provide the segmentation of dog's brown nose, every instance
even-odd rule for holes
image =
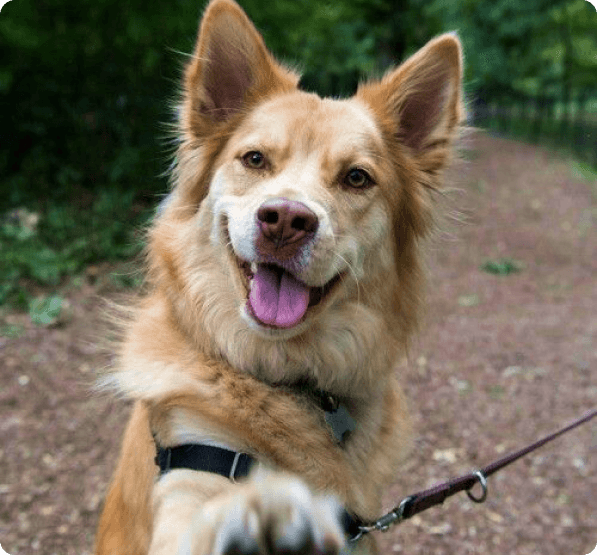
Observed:
[[[295,254],[298,247],[307,239],[313,236],[317,230],[319,223],[316,214],[303,203],[283,198],[277,198],[264,202],[257,211],[257,219],[261,233],[257,245],[262,254],[272,255],[281,258],[290,258]]]

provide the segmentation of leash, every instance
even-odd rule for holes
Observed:
[[[464,490],[474,503],[482,503],[486,500],[488,492],[487,478],[493,474],[562,435],[586,423],[597,416],[597,408],[563,428],[478,470],[405,497],[395,508],[375,521],[368,523],[343,510],[342,523],[349,542],[356,542],[365,534],[375,531],[385,532],[392,526],[400,523],[430,508],[440,505],[448,498]],[[188,444],[167,448],[162,447],[156,442],[156,463],[160,468],[161,475],[177,468],[183,468],[220,474],[234,482],[247,476],[256,460],[249,455],[214,446],[199,444]],[[471,492],[477,482],[481,487],[481,494],[476,496]]]
[[[385,532],[392,526],[400,523],[432,507],[440,505],[448,498],[465,490],[470,500],[476,503],[482,503],[486,500],[488,491],[487,478],[493,474],[562,435],[586,423],[597,416],[597,408],[563,428],[549,435],[530,445],[512,453],[482,468],[467,474],[405,497],[395,508],[372,523],[365,523],[355,520],[352,526],[354,533],[349,541],[356,541],[366,534],[375,531]],[[482,489],[480,496],[474,496],[471,490],[478,482]]]

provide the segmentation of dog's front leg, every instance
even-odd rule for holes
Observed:
[[[154,529],[149,555],[238,555],[317,554],[333,555],[340,553],[344,545],[343,535],[339,520],[341,513],[340,505],[333,497],[314,494],[302,480],[281,473],[259,470],[245,483],[234,484],[222,477],[185,470],[175,470],[163,477],[156,485],[154,495]]]

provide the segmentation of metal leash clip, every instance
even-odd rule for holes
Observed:
[[[360,525],[358,534],[349,540],[352,542],[357,542],[363,535],[375,531],[387,532],[391,526],[401,523],[404,519],[404,512],[407,505],[413,498],[413,496],[408,496],[401,501],[399,505],[373,523],[366,525]]]
[[[480,470],[477,470],[472,474],[477,477],[482,489],[481,496],[477,497],[472,494],[472,488],[466,491],[467,495],[472,502],[478,503],[482,503],[486,500],[488,491],[488,486],[487,479],[484,473]]]

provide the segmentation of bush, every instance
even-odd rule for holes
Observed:
[[[11,138],[0,158],[0,173],[5,177],[6,194],[0,195],[0,213],[17,206],[58,202],[85,206],[104,187],[130,188],[142,195],[165,189],[164,180],[158,177],[164,170],[163,146],[155,137],[164,135],[163,123],[171,120],[167,98],[173,94],[172,82],[180,68],[175,55],[166,49],[168,45],[190,48],[199,8],[195,5],[192,16],[185,19],[185,10],[179,7],[176,19],[171,15],[172,7],[169,3],[154,4],[149,10],[147,4],[138,0],[127,2],[84,0],[51,0],[42,4],[34,0],[15,0],[4,6],[0,19],[0,96],[3,107],[3,134]],[[188,10],[192,2],[179,2]]]
[[[9,304],[22,308],[28,308],[31,292],[30,282],[54,288],[59,285],[65,276],[76,274],[86,265],[105,260],[115,260],[128,258],[139,252],[143,246],[142,235],[137,231],[140,225],[148,219],[149,213],[133,203],[133,193],[114,190],[101,191],[90,208],[84,211],[68,204],[55,204],[42,216],[22,208],[7,212],[0,220],[0,305]]]

